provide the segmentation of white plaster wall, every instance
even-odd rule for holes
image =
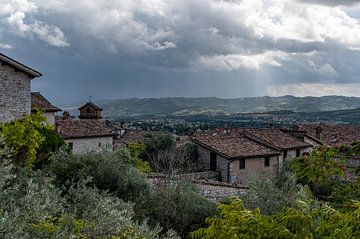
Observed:
[[[73,143],[73,153],[78,154],[82,154],[91,151],[100,152],[104,149],[112,151],[113,149],[113,137],[108,137],[89,138],[69,139],[65,139],[66,144]],[[101,146],[98,146],[100,142]]]
[[[24,115],[29,115],[31,110],[31,93],[30,84],[31,80],[26,73],[16,71],[14,67],[8,66],[3,66],[0,62],[0,122],[6,122],[14,120],[16,118],[20,118]]]
[[[55,113],[53,112],[45,112],[44,115],[46,118],[47,123],[52,126],[55,127]]]

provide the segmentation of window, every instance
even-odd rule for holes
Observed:
[[[73,143],[71,142],[69,142],[68,145],[71,151],[72,149],[73,151]]]
[[[265,167],[269,167],[270,165],[270,157],[265,157],[264,165]]]
[[[216,171],[217,167],[217,154],[215,152],[211,152],[210,155],[210,171]]]
[[[245,169],[245,159],[240,159],[239,165],[239,169]]]
[[[287,158],[287,152],[286,149],[283,153],[283,159]]]
[[[297,149],[296,152],[296,157],[300,157],[300,149]]]
[[[100,141],[98,145],[99,145],[100,148],[102,145]]]

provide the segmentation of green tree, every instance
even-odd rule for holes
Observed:
[[[244,238],[280,238],[284,239],[303,238],[334,238],[339,238],[348,239],[360,237],[360,203],[358,202],[353,204],[353,208],[350,212],[342,213],[325,204],[318,206],[314,206],[313,200],[303,201],[298,201],[298,206],[295,208],[287,208],[281,213],[273,215],[263,215],[259,209],[251,210],[246,209],[241,200],[235,199],[229,204],[220,204],[219,207],[221,211],[220,215],[206,220],[209,227],[203,228],[191,233],[191,238],[227,238],[231,239]]]
[[[15,165],[20,166],[20,167],[25,166],[30,169],[34,166],[36,159],[37,154],[39,149],[46,138],[38,129],[49,127],[42,123],[47,119],[40,113],[36,113],[29,116],[26,116],[21,119],[16,119],[12,122],[6,123],[2,126],[2,134],[5,140],[6,145],[11,149],[11,157]]]

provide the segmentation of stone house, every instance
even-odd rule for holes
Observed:
[[[113,142],[114,134],[112,128],[106,126],[105,121],[101,120],[101,112],[100,108],[93,103],[89,102],[84,106],[79,109],[85,109],[85,114],[87,111],[87,106],[91,106],[91,110],[96,110],[97,112],[93,113],[93,112],[78,119],[70,117],[70,115],[66,112],[64,113],[64,117],[58,117],[56,120],[56,130],[63,138],[68,145],[71,150],[76,154],[80,154],[85,153],[91,151],[99,152],[103,150],[113,150]]]
[[[282,153],[275,148],[258,142],[244,134],[240,136],[222,137],[207,137],[194,139],[194,143],[198,144],[199,157],[199,162],[202,167],[202,170],[209,171],[219,171],[221,175],[221,181],[234,184],[246,185],[249,175],[254,172],[259,173],[263,173],[271,177],[275,177],[279,171],[279,157]]]
[[[47,123],[53,126],[55,126],[55,113],[60,111],[62,110],[53,105],[43,96],[38,92],[32,92],[31,95],[31,112],[33,113],[37,111],[35,110],[41,110],[44,114],[47,120]]]
[[[16,118],[20,118],[24,115],[29,115],[31,112],[31,80],[42,75],[41,73],[5,55],[0,53],[0,122],[6,122],[14,120]]]
[[[298,138],[284,132],[280,129],[270,128],[237,128],[235,129],[216,129],[195,135],[193,140],[198,146],[200,156],[199,161],[202,166],[202,170],[217,170],[221,172],[222,181],[233,183],[237,183],[246,184],[248,174],[252,172],[266,172],[273,177],[282,170],[284,161],[288,161],[296,157],[299,157],[313,149],[311,145]],[[237,166],[241,170],[233,171]],[[240,160],[234,160],[234,157],[242,159]]]

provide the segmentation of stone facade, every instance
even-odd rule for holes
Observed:
[[[0,122],[6,122],[14,120],[16,118],[20,118],[24,115],[30,114],[31,110],[31,79],[28,74],[18,71],[14,67],[7,65],[0,64]]]
[[[113,150],[113,139],[112,135],[107,137],[101,137],[83,138],[69,139],[65,139],[65,141],[69,146],[75,154],[82,154],[91,151],[99,152],[105,149],[108,150]]]
[[[245,168],[240,170],[239,164],[241,160],[236,160],[232,161],[217,153],[216,158],[216,170],[220,172],[220,177],[222,182],[229,182],[227,183],[246,185],[249,175],[254,172],[259,173],[265,173],[271,177],[275,177],[279,171],[279,156],[275,156],[269,157],[269,166],[265,166],[265,157],[253,158],[249,158],[245,159]],[[206,171],[210,171],[210,157],[211,151],[208,149],[198,144],[198,148],[199,156],[198,161],[202,170]]]
[[[268,176],[269,177],[273,178],[277,176],[279,171],[279,156],[272,156],[274,157],[269,157],[269,166],[265,166],[265,157],[253,158],[249,158],[245,159],[245,168],[241,169],[240,168],[240,160],[236,160],[231,162],[230,165],[230,170],[229,168],[230,174],[229,183],[240,185],[247,185],[248,180],[251,175],[251,174],[256,173],[264,174]]]

